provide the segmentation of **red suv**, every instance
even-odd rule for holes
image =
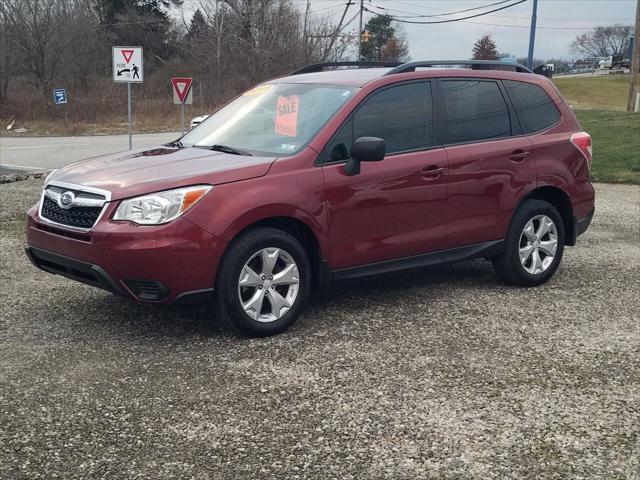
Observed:
[[[586,231],[594,212],[594,190],[590,182],[591,140],[551,81],[520,66],[487,62],[441,61],[400,64],[325,64],[311,66],[248,90],[177,141],[167,145],[88,159],[58,169],[46,181],[40,202],[28,212],[28,256],[37,267],[143,302],[170,303],[214,297],[221,316],[247,335],[270,335],[288,328],[300,314],[312,290],[334,279],[344,279],[477,257],[490,259],[500,279],[519,286],[537,286],[547,281],[559,266],[565,245],[575,245],[577,236]]]

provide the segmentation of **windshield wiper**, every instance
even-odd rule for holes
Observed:
[[[253,156],[250,152],[233,147],[225,145],[216,144],[211,146],[195,145],[195,147],[200,148],[232,154],[236,155]]]
[[[165,145],[171,147],[183,148],[185,147],[183,143],[179,140],[175,140],[177,141],[170,142]]]

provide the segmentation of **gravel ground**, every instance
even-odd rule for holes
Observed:
[[[34,269],[24,255],[23,213],[37,199],[42,182],[35,180],[0,186],[0,236],[0,478],[150,478],[234,479],[238,478],[435,479],[640,478],[640,187],[598,185],[597,212],[592,228],[565,255],[563,265],[552,281],[541,288],[524,290],[498,284],[488,262],[475,261],[337,285],[331,292],[313,301],[307,312],[289,332],[271,339],[249,340],[231,335],[210,322],[210,308],[185,309],[144,306]]]

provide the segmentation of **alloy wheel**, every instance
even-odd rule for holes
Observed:
[[[519,246],[519,256],[522,266],[526,272],[533,275],[537,275],[546,271],[551,265],[556,255],[558,244],[558,237],[556,225],[552,219],[545,215],[537,215],[529,220],[524,227],[520,237]]]
[[[254,320],[265,323],[277,321],[285,315],[293,305],[298,295],[300,287],[300,278],[298,266],[292,256],[282,248],[270,247],[261,250],[252,255],[242,268],[238,281],[238,293],[241,305],[247,315]]]

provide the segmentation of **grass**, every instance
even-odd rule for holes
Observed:
[[[594,180],[599,182],[640,184],[640,113],[631,113],[601,110],[576,110],[575,112],[583,127],[592,137],[593,143],[593,162],[591,174]]]
[[[117,115],[107,113],[95,115],[95,119],[83,120],[77,120],[70,118],[65,128],[63,112],[56,111],[54,116],[50,117],[43,116],[39,119],[21,120],[14,125],[14,130],[23,126],[27,131],[21,134],[6,130],[9,119],[0,118],[0,136],[63,136],[125,134],[128,130],[125,102],[123,114]],[[164,106],[150,105],[138,102],[133,118],[133,133],[148,133],[174,131],[180,131],[180,116],[178,107],[172,104]],[[192,117],[210,112],[213,107],[192,106],[185,106],[185,124],[188,125]]]
[[[590,77],[574,77],[570,76],[560,77],[555,77],[553,80],[556,85],[569,104],[575,109],[614,110],[621,111],[625,111],[627,102],[629,87],[629,75],[625,74],[620,74],[616,75],[601,75]]]
[[[594,179],[599,182],[640,184],[640,113],[632,114],[625,112],[629,86],[629,75],[602,75],[589,77],[555,77],[554,81],[569,105],[573,107],[585,131],[591,134],[593,140],[594,158],[591,174]]]

